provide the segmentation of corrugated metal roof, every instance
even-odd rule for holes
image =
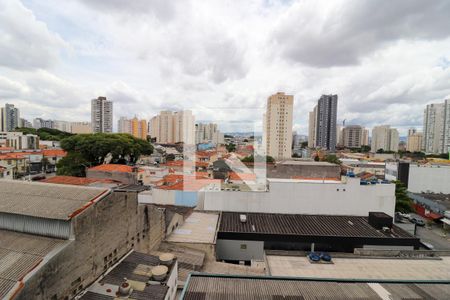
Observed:
[[[39,265],[50,252],[60,247],[62,248],[66,243],[70,243],[70,241],[55,239],[20,233],[4,230],[0,230],[0,298],[2,298],[10,292],[18,282],[22,281],[25,276],[32,270]]]
[[[306,215],[284,214],[256,213],[222,212],[219,232],[246,233],[283,235],[299,235],[306,236],[310,235],[319,236],[358,237],[366,237],[381,238],[386,237],[393,238],[377,230],[368,223],[368,218],[359,216],[343,216],[321,215]],[[399,238],[412,238],[408,233],[393,225],[393,229],[392,233]],[[244,223],[240,221],[240,214],[245,214],[248,220]]]
[[[181,299],[191,300],[202,299],[228,299],[232,300],[237,299],[383,299],[381,294],[384,292],[391,294],[391,299],[450,299],[450,283],[438,283],[434,284],[422,283],[387,283],[381,282],[377,284],[365,282],[322,280],[315,279],[256,277],[246,277],[200,274],[192,274],[185,288],[184,294]]]
[[[14,214],[26,215],[46,218],[68,220],[71,214],[80,209],[89,202],[107,191],[106,189],[48,184],[13,181],[0,181],[0,212],[4,212]]]

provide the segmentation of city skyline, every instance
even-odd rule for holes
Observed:
[[[159,3],[148,9],[140,9],[142,3],[117,8],[97,1],[72,1],[63,9],[54,2],[8,0],[0,3],[2,10],[1,31],[11,37],[11,44],[0,44],[2,75],[0,79],[0,104],[15,103],[27,118],[60,119],[71,121],[89,121],[88,101],[97,95],[103,95],[116,102],[115,121],[120,118],[119,112],[129,110],[128,118],[139,112],[138,117],[148,119],[159,111],[190,109],[201,120],[228,123],[224,131],[235,131],[251,121],[254,115],[263,113],[266,96],[281,91],[294,95],[294,130],[303,134],[307,132],[308,114],[319,94],[339,94],[339,121],[346,119],[348,124],[358,124],[368,128],[382,124],[394,125],[404,137],[409,127],[421,128],[422,111],[425,104],[441,102],[450,95],[449,57],[445,50],[449,48],[448,18],[449,4],[445,2],[431,6],[421,2],[388,4],[390,13],[378,16],[373,23],[357,26],[378,7],[374,1],[345,6],[340,2],[253,2],[229,5],[219,2],[205,4],[205,10],[198,10],[199,4],[195,1],[183,4]],[[353,36],[364,43],[341,43]],[[15,20],[28,20],[14,30]],[[299,20],[311,26],[295,26]],[[380,4],[379,10],[384,12],[387,4]],[[388,28],[395,34],[386,34],[384,28]],[[25,41],[19,38],[21,33],[28,37]],[[322,47],[331,41],[334,47]],[[97,23],[97,16],[101,16],[102,24]],[[213,111],[217,118],[209,117]]]

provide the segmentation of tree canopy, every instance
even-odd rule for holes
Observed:
[[[55,129],[47,128],[39,128],[39,129],[20,127],[22,128],[16,128],[15,131],[17,132],[21,132],[24,134],[31,134],[38,135],[40,140],[60,141],[61,140],[68,137],[73,136],[73,134]]]
[[[138,160],[141,155],[150,155],[153,151],[153,146],[145,140],[139,139],[127,134],[113,134],[98,133],[94,134],[84,134],[76,135],[66,138],[61,141],[61,147],[69,154],[58,163],[58,174],[63,175],[84,176],[84,168],[94,166],[104,163],[107,159],[109,163],[134,164]]]
[[[395,192],[396,200],[396,205],[395,210],[400,212],[405,213],[413,212],[412,201],[407,194],[407,190],[404,184],[400,181],[394,181],[394,182],[396,186]]]
[[[248,156],[247,156],[240,160],[243,162],[249,162],[253,163],[255,160],[255,158],[253,154]],[[264,157],[267,159],[264,160],[268,163],[273,163],[275,161],[273,157],[269,156]],[[265,158],[262,156],[257,156],[259,161],[263,161],[264,159]]]
[[[325,161],[331,163],[340,165],[342,163],[336,155],[327,155],[321,159],[323,160],[321,161]]]

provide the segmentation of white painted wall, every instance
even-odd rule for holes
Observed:
[[[439,193],[450,194],[450,166],[440,165],[425,166],[413,165],[411,163],[409,172],[408,189],[410,192],[417,193],[430,191],[435,193]]]
[[[395,184],[360,185],[359,178],[347,178],[345,182],[317,182],[297,180],[275,179],[269,179],[269,188],[267,192],[244,192],[222,191],[206,191],[203,206],[204,210],[278,213],[305,214],[346,215],[368,216],[369,211],[380,211],[393,216],[395,211]]]

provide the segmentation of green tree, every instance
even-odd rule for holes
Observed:
[[[72,171],[74,176],[79,176],[82,172],[76,166],[82,164],[89,166],[95,166],[104,163],[106,158],[110,159],[110,163],[126,163],[135,164],[141,155],[150,155],[153,151],[153,146],[145,140],[139,139],[127,134],[113,134],[98,133],[94,134],[84,134],[76,135],[66,138],[61,141],[61,147],[68,152],[66,159],[62,159],[58,165],[63,171],[57,173],[62,174],[69,175]],[[71,163],[72,159],[77,163]]]
[[[341,163],[341,162],[337,156],[335,155],[327,155],[321,160],[324,161],[331,163],[340,165]]]
[[[371,149],[371,147],[367,145],[362,145],[361,147],[361,151],[362,153],[366,153],[370,151]]]
[[[406,213],[413,212],[412,202],[411,198],[407,195],[407,190],[404,184],[400,181],[394,181],[394,182],[396,186],[395,190],[396,202],[396,206],[395,210],[401,212]]]
[[[253,163],[255,160],[255,158],[253,154],[248,156],[247,156],[240,160],[243,162]],[[273,157],[269,156],[266,156],[265,159],[266,162],[269,163],[273,163],[275,161]],[[260,161],[264,160],[264,157],[262,156],[258,156],[258,161]]]
[[[68,137],[73,136],[73,134],[55,129],[47,128],[40,128],[36,130],[37,129],[31,128],[16,128],[15,131],[17,132],[21,132],[25,134],[34,134],[39,136],[40,140],[44,140],[59,141],[63,139]]]
[[[226,148],[228,152],[234,152],[236,149],[236,145],[233,143],[228,143],[230,144],[226,144]]]
[[[86,168],[91,166],[87,160],[79,153],[75,152],[70,152],[67,156],[62,158],[57,164],[57,175],[64,175],[68,176],[85,177],[87,173],[85,172]]]

